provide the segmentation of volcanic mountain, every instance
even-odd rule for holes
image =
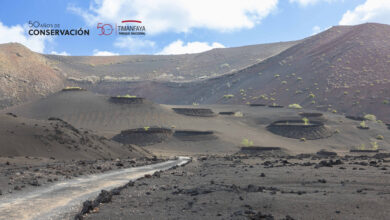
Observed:
[[[304,107],[356,116],[367,114],[375,114],[380,119],[390,123],[390,96],[390,74],[388,70],[390,66],[390,42],[388,38],[390,31],[390,25],[370,23],[353,26],[335,26],[321,33],[299,41],[232,48],[215,49],[207,52],[197,54],[177,55],[114,56],[110,57],[69,57],[50,55],[42,55],[31,52],[19,45],[4,45],[0,48],[2,60],[0,67],[4,75],[0,80],[3,107],[28,100],[34,96],[46,95],[58,89],[61,84],[80,86],[94,92],[108,95],[129,94],[144,97],[158,103],[171,104],[212,104],[216,103],[227,104],[265,104],[286,105],[297,103]],[[18,68],[27,74],[17,76]],[[24,76],[35,79],[23,81]],[[23,59],[30,57],[33,62]],[[38,78],[44,79],[38,82]]]
[[[280,53],[261,62],[232,73],[199,82],[182,83],[145,81],[134,83],[116,83],[115,86],[109,83],[102,83],[90,88],[95,91],[107,93],[116,93],[120,91],[144,96],[161,103],[176,104],[207,103],[221,103],[244,104],[255,103],[285,105],[296,103],[306,108],[316,109],[353,115],[375,114],[382,120],[390,121],[390,70],[390,42],[388,38],[390,31],[390,25],[368,23],[355,26],[339,26],[330,28],[324,32],[306,39]]]
[[[50,55],[39,54],[31,51],[19,43],[0,44],[0,109],[6,107],[44,97],[63,88],[64,84],[81,83],[94,84],[100,82],[131,82],[137,80],[150,80],[177,81],[202,79],[231,72],[259,62],[278,53],[296,44],[298,42],[283,42],[279,43],[265,44],[231,48],[221,48],[197,54],[173,55],[142,55],[101,57],[93,56],[83,56],[79,57]]]

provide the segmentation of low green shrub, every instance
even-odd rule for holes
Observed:
[[[382,135],[378,135],[377,134],[376,139],[380,140],[384,140],[384,136]]]
[[[241,143],[243,146],[248,147],[253,146],[253,141],[247,140],[249,139],[244,138]]]
[[[298,104],[295,103],[293,104],[288,105],[288,108],[295,109],[302,109],[302,106]]]
[[[309,119],[305,117],[303,118],[302,119],[304,123],[304,125],[308,125],[309,123]]]
[[[372,121],[376,121],[376,116],[372,114],[366,114],[364,117],[364,119]]]
[[[223,96],[223,98],[228,99],[232,98],[235,96],[232,94],[227,94]]]

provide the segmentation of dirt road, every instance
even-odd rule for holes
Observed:
[[[63,219],[72,218],[81,206],[83,201],[96,197],[102,189],[109,190],[121,186],[132,180],[142,177],[146,174],[151,174],[160,170],[166,170],[174,166],[185,164],[191,159],[187,157],[180,157],[176,160],[171,160],[156,164],[133,168],[124,169],[97,175],[91,175],[55,184],[46,188],[39,188],[33,191],[10,195],[0,199],[0,219]]]

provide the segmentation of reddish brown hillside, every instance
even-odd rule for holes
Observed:
[[[218,48],[200,53],[175,55],[137,55],[115,56],[106,56],[102,57],[96,56],[67,56],[45,55],[46,58],[57,63],[57,67],[67,73],[69,82],[77,81],[81,81],[93,83],[100,82],[121,82],[125,81],[130,82],[136,80],[181,81],[186,81],[204,79],[230,73],[235,71],[262,61],[277,54],[298,43],[300,41],[292,41],[290,42],[283,42],[227,48]]]
[[[20,44],[11,43],[9,44],[0,44],[0,108],[27,101],[35,98],[44,96],[59,89],[63,86],[63,80],[56,70],[51,67],[49,61],[43,56],[33,52]]]
[[[312,37],[276,56],[258,65],[253,66],[238,73],[236,78],[240,80],[233,88],[236,95],[235,102],[262,102],[286,105],[293,103],[298,103],[306,107],[343,112],[350,114],[357,114],[374,113],[382,118],[389,119],[390,106],[388,102],[390,98],[390,39],[390,26],[379,24],[363,24],[356,26],[342,26],[332,28],[318,35]],[[238,89],[243,89],[238,93]]]
[[[68,56],[46,55],[35,53],[20,44],[12,43],[0,45],[0,109],[28,101],[35,98],[45,96],[61,89],[65,85],[83,82],[89,83],[110,82],[133,82],[139,80],[184,81],[208,78],[234,71],[257,63],[282,51],[299,42],[298,41],[255,45],[231,48],[220,48],[196,54],[174,55],[143,55],[100,57],[92,56],[76,57]]]

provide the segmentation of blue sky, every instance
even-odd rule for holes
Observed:
[[[42,53],[60,53],[64,55],[115,55],[138,54],[171,54],[199,52],[216,47],[230,47],[302,39],[332,26],[342,24],[351,25],[368,22],[390,23],[390,3],[383,0],[86,0],[82,1],[70,0],[2,0],[0,10],[0,43],[15,42],[21,43],[33,50]],[[115,25],[126,19],[134,19],[141,20],[146,28],[146,36],[99,36],[96,26],[98,22]],[[29,36],[27,23],[30,21],[36,21],[49,24],[60,24],[62,29],[77,29],[81,28],[90,30],[90,36]]]

